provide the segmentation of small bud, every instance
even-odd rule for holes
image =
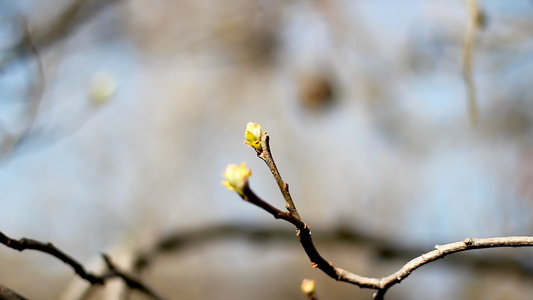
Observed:
[[[250,147],[252,147],[260,151],[262,151],[261,141],[262,135],[261,125],[256,123],[250,122],[249,122],[246,129],[245,133],[245,137],[246,141],[244,143],[248,145]]]
[[[304,279],[302,282],[301,287],[302,292],[307,295],[313,295],[315,292],[315,281],[313,280]]]
[[[115,93],[117,88],[116,80],[111,74],[104,71],[99,71],[94,74],[91,79],[90,90],[90,97],[95,103],[100,104],[107,102]]]
[[[240,165],[241,166],[235,165],[228,165],[223,175],[226,179],[225,181],[221,181],[223,185],[230,190],[236,191],[238,193],[242,196],[244,196],[244,190],[248,185],[248,179],[251,175],[251,169],[246,168],[245,162]]]

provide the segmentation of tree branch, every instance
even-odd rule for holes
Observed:
[[[0,243],[5,245],[10,248],[20,251],[29,250],[34,250],[49,254],[65,263],[73,268],[77,275],[94,285],[94,284],[103,285],[107,279],[118,277],[122,279],[130,288],[138,290],[146,294],[154,299],[163,299],[139,280],[118,270],[107,255],[103,254],[103,258],[109,269],[106,273],[100,276],[87,271],[85,269],[80,263],[56,247],[51,243],[45,243],[35,240],[23,238],[19,240],[11,239],[0,231]]]
[[[479,115],[477,105],[477,100],[475,84],[473,76],[473,64],[472,60],[473,54],[473,46],[474,40],[479,29],[483,27],[484,23],[484,17],[477,1],[478,0],[467,0],[468,12],[469,11],[467,28],[464,39],[463,54],[463,79],[464,77],[467,92],[468,106],[470,119],[473,125],[478,124]]]
[[[435,250],[426,253],[413,259],[406,264],[398,271],[386,277],[378,278],[364,277],[350,272],[334,266],[322,257],[314,245],[311,235],[311,231],[310,227],[290,213],[282,211],[272,206],[257,196],[251,189],[248,188],[243,190],[245,194],[241,197],[246,201],[259,207],[271,214],[274,218],[284,220],[294,225],[297,229],[297,234],[303,247],[311,262],[313,268],[318,268],[328,275],[336,280],[350,283],[358,286],[362,288],[369,288],[379,290],[375,295],[375,299],[382,299],[386,291],[392,286],[400,282],[411,274],[411,272],[426,264],[451,254],[468,250],[502,247],[518,247],[533,246],[533,237],[522,236],[479,239],[468,238],[461,242],[457,242],[448,244],[435,246]]]
[[[104,260],[109,269],[108,273],[103,275],[102,277],[105,278],[120,277],[127,285],[129,287],[140,291],[154,299],[164,299],[160,296],[153,290],[144,284],[138,279],[135,278],[131,275],[127,274],[116,267],[109,256],[105,254],[101,254]]]
[[[28,299],[24,297],[12,290],[5,286],[1,284],[0,285],[0,299],[9,300],[26,300]]]
[[[23,58],[35,48],[42,50],[51,46],[57,42],[63,40],[87,21],[94,17],[108,5],[121,0],[94,0],[90,1],[82,0],[72,0],[62,12],[45,26],[41,26],[40,30],[32,37],[33,41],[30,41],[25,37],[19,40],[10,50],[11,54],[0,61],[0,71],[13,62],[21,58]]]
[[[82,278],[88,281],[92,284],[103,284],[104,280],[100,277],[91,273],[86,271],[82,265],[72,258],[57,248],[51,243],[43,243],[35,240],[23,238],[19,240],[11,239],[1,232],[0,233],[0,242],[8,247],[19,251],[30,250],[35,250],[46,253],[53,256],[62,261],[73,268],[76,274],[77,274]]]
[[[264,132],[261,138],[261,145],[262,150],[255,149],[258,157],[262,159],[267,165],[271,171],[285,200],[287,209],[295,218],[299,220],[301,219],[298,213],[291,196],[289,190],[289,186],[287,182],[284,182],[279,172],[275,163],[270,149],[269,136],[267,132]]]
[[[142,272],[157,260],[160,256],[170,253],[175,253],[194,246],[208,245],[218,241],[226,241],[232,239],[246,239],[253,242],[269,243],[290,242],[294,241],[294,231],[273,227],[266,227],[246,226],[240,223],[229,223],[227,224],[216,224],[186,231],[180,230],[161,237],[152,245],[135,256],[133,264],[133,273]],[[395,243],[388,240],[375,237],[341,225],[337,228],[333,228],[326,230],[313,230],[313,238],[321,243],[330,245],[335,244],[346,244],[358,247],[362,247],[384,259],[397,261],[410,259],[417,256],[424,251],[417,247]],[[512,273],[522,278],[533,278],[533,268],[520,260],[498,255],[487,255],[479,256],[466,255],[460,256],[450,256],[446,261],[455,265],[467,266],[471,268],[482,268],[483,272],[500,272],[504,271]]]
[[[13,133],[7,132],[7,128],[5,128],[5,134],[9,136],[0,149],[0,162],[7,157],[8,157],[23,143],[25,138],[27,138],[33,128],[38,115],[44,92],[45,86],[45,75],[43,63],[38,50],[34,43],[27,19],[22,17],[22,19],[24,30],[23,40],[24,40],[29,53],[35,58],[38,68],[38,79],[31,89],[30,92],[30,100],[28,104],[27,123],[22,131],[18,133]],[[0,66],[0,72],[1,70],[1,64]]]
[[[250,188],[248,183],[239,195],[245,200],[263,209],[277,219],[282,219],[294,225],[297,229],[297,235],[303,248],[310,260],[313,268],[318,268],[331,277],[338,281],[344,281],[358,286],[362,288],[368,288],[378,290],[374,295],[374,299],[382,299],[389,288],[400,282],[411,274],[411,272],[428,263],[451,254],[468,250],[487,248],[506,247],[516,247],[533,246],[533,237],[503,237],[483,239],[478,239],[468,238],[461,242],[452,243],[444,245],[437,245],[434,250],[419,256],[413,259],[406,264],[398,271],[386,277],[378,278],[364,277],[334,266],[322,257],[314,245],[311,235],[311,230],[309,226],[303,222],[299,216],[290,211],[282,211],[274,207],[256,195]],[[288,191],[288,185],[282,181],[271,154],[268,141],[268,134],[264,132],[262,142],[262,151],[255,150],[261,159],[265,160],[275,177],[279,187],[286,199],[291,199],[287,203],[287,209],[293,208],[295,210],[292,200]]]
[[[409,276],[411,272],[426,264],[454,253],[477,249],[504,247],[522,247],[533,246],[533,237],[525,236],[513,236],[509,237],[500,237],[481,239],[467,238],[461,242],[456,242],[443,245],[436,245],[434,250],[426,253],[413,259],[406,264],[398,271],[386,277],[381,278],[380,281],[381,285],[375,297],[377,299],[383,299],[383,296],[387,289]]]

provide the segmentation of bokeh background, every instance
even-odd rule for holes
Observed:
[[[482,13],[471,32],[469,0],[414,1],[326,0],[302,1],[80,0],[0,1],[0,231],[12,237],[50,241],[97,272],[103,267],[99,253],[108,253],[121,267],[135,273],[167,299],[306,299],[299,289],[302,278],[315,278],[320,299],[371,299],[372,291],[336,282],[311,267],[290,226],[246,203],[219,183],[226,164],[245,162],[252,168],[251,188],[272,204],[283,208],[283,200],[267,167],[243,144],[246,122],[260,122],[271,137],[271,146],[283,178],[288,181],[300,214],[313,230],[320,252],[336,265],[364,276],[387,276],[411,259],[442,244],[476,237],[531,235],[533,210],[533,2],[524,0],[489,0],[476,2]],[[389,291],[387,299],[530,299],[533,292],[533,249],[491,249],[457,254],[423,267]],[[18,252],[0,246],[0,282],[31,299],[144,299],[142,294],[125,291],[118,281],[83,297],[87,286],[64,264],[42,253]],[[471,67],[475,85],[475,113],[464,73],[465,39],[472,43]],[[146,264],[139,267],[139,257],[144,255]]]

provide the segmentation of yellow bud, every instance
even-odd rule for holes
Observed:
[[[244,197],[244,190],[248,185],[248,179],[251,175],[251,170],[246,167],[245,163],[243,163],[239,166],[234,164],[228,165],[223,175],[227,179],[221,183],[230,190],[235,191]]]
[[[262,134],[261,125],[256,123],[250,122],[249,122],[246,129],[245,134],[245,140],[246,138],[245,144],[256,149],[261,151],[262,149],[261,142]]]
[[[115,94],[117,87],[116,81],[114,77],[110,74],[103,71],[99,71],[94,74],[91,80],[90,92],[90,96],[95,103],[101,104],[107,101]]]
[[[307,295],[311,295],[315,293],[315,281],[313,280],[304,279],[302,282],[301,287],[302,292]]]

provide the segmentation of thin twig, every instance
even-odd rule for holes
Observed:
[[[49,254],[57,258],[73,268],[76,273],[82,278],[88,281],[92,284],[103,284],[104,280],[96,275],[86,271],[83,266],[74,259],[57,248],[51,243],[43,243],[35,240],[23,238],[19,240],[11,239],[1,232],[0,233],[0,242],[8,247],[19,251],[30,250],[35,250]]]
[[[316,294],[308,294],[307,296],[309,300],[318,300],[318,296],[317,298]]]
[[[22,39],[10,49],[11,54],[0,60],[0,71],[5,68],[11,63],[25,57],[32,50],[27,48],[35,47],[43,50],[50,47],[56,43],[65,39],[71,34],[78,29],[85,23],[96,16],[110,4],[120,1],[121,0],[98,0],[94,1],[77,0],[70,1],[63,11],[55,18],[37,32],[36,31],[31,46],[26,39]]]
[[[139,290],[157,300],[163,299],[144,284],[138,280],[118,270],[111,261],[109,257],[104,254],[103,257],[109,269],[109,271],[103,275],[99,276],[85,270],[83,266],[73,258],[66,254],[51,243],[44,243],[36,240],[23,238],[19,240],[13,239],[0,232],[0,243],[5,245],[10,248],[20,251],[29,250],[34,250],[49,254],[62,261],[73,268],[76,274],[82,278],[93,284],[103,285],[107,279],[119,277],[131,288]]]
[[[8,132],[4,133],[10,137],[5,139],[0,151],[0,161],[9,156],[24,140],[32,130],[38,115],[44,92],[45,84],[45,76],[43,63],[38,50],[34,43],[28,20],[23,17],[20,18],[24,29],[22,41],[23,41],[27,48],[28,53],[32,55],[37,64],[38,70],[38,78],[36,82],[30,90],[30,94],[27,113],[27,123],[22,131],[16,134]],[[0,72],[1,70],[1,61],[0,63]]]
[[[388,288],[399,282],[410,275],[411,272],[426,264],[451,254],[469,250],[490,248],[507,247],[524,247],[533,246],[533,237],[527,236],[513,236],[509,237],[500,237],[480,239],[468,238],[463,241],[441,245],[436,245],[434,250],[426,253],[413,259],[406,264],[398,271],[386,277],[379,279],[383,283],[378,292],[384,294]]]
[[[164,299],[150,288],[139,280],[135,278],[131,275],[127,274],[124,272],[119,270],[113,263],[110,257],[105,254],[101,254],[104,260],[109,269],[108,273],[102,277],[119,277],[126,283],[129,288],[135,289],[140,291],[154,299]]]
[[[43,63],[38,50],[34,43],[28,20],[24,17],[22,20],[24,28],[24,33],[23,40],[27,46],[28,52],[32,55],[36,62],[38,67],[38,78],[34,86],[30,91],[30,98],[28,106],[29,106],[27,116],[27,123],[22,131],[17,134],[11,134],[11,138],[5,144],[0,154],[0,161],[10,156],[25,140],[30,134],[30,133],[34,128],[39,112],[44,93],[46,82],[46,78]]]
[[[466,0],[469,12],[467,29],[465,34],[463,52],[463,75],[468,96],[468,106],[470,119],[473,125],[478,124],[479,115],[477,105],[477,98],[475,84],[473,76],[473,46],[474,40],[478,31],[483,25],[483,17],[480,9],[477,0]]]
[[[310,293],[312,294],[306,294],[307,298],[310,300],[318,300],[318,298],[315,293]]]
[[[262,151],[258,151],[256,150],[258,157],[262,159],[267,165],[271,171],[285,200],[287,209],[295,218],[299,220],[301,219],[298,213],[291,196],[289,190],[289,186],[287,182],[284,182],[278,170],[273,158],[271,151],[270,152],[269,136],[267,132],[264,132],[261,139]]]

